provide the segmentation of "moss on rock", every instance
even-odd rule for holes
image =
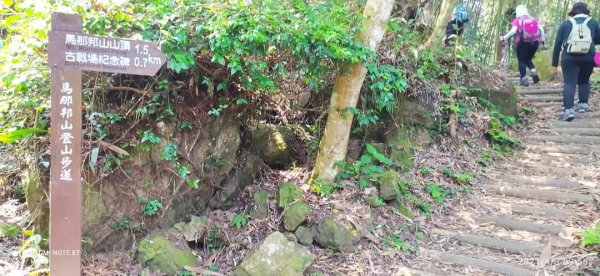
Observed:
[[[269,235],[255,252],[244,260],[235,270],[233,273],[234,276],[253,276],[280,275],[299,276],[304,275],[304,271],[311,265],[315,258],[307,249],[293,241],[289,241],[282,233],[276,232]]]
[[[286,210],[284,214],[283,219],[284,228],[289,231],[295,231],[297,227],[305,221],[310,213],[310,206],[303,202],[297,202],[290,205]]]
[[[401,180],[401,175],[397,172],[392,170],[388,170],[383,173],[379,176],[379,191],[380,197],[384,200],[393,200],[398,197],[400,193],[400,189],[399,184]]]
[[[192,266],[196,264],[196,257],[189,248],[182,248],[181,241],[172,241],[174,236],[172,231],[154,234],[142,240],[139,245],[137,250],[138,256],[138,261],[145,266],[154,271],[160,271],[169,275],[176,275],[178,271],[182,270],[183,266],[189,265]]]
[[[315,235],[313,231],[309,228],[305,226],[300,226],[295,230],[295,235],[299,243],[307,246],[313,243],[314,237]]]
[[[289,204],[299,199],[303,199],[303,194],[299,187],[295,184],[290,182],[282,182],[279,187],[277,197],[277,206],[281,208],[285,208]]]
[[[341,225],[331,219],[329,219],[319,224],[314,230],[315,234],[315,240],[321,247],[343,252],[352,252],[356,243],[360,240],[360,234],[352,225]]]
[[[251,150],[258,155],[270,166],[278,168],[283,167],[290,164],[292,160],[293,152],[292,144],[293,140],[293,130],[288,126],[281,126],[270,124],[258,124],[252,131]]]
[[[251,209],[249,213],[250,217],[254,219],[263,219],[268,217],[268,203],[269,191],[265,190],[258,190],[254,195],[254,201],[251,207]]]

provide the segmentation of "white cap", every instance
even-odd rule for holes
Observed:
[[[518,5],[516,8],[516,17],[528,16],[529,14],[527,7],[524,5]]]

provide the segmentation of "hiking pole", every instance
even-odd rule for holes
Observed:
[[[500,41],[501,52],[502,56],[500,62],[500,67],[502,75],[502,76],[505,80],[508,76],[508,51],[507,49],[508,45],[508,41]]]

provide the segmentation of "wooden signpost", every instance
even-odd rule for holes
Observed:
[[[82,33],[82,19],[80,15],[57,13],[52,13],[51,30],[49,34],[48,53],[48,63],[51,70],[51,132],[50,211],[50,275],[64,276],[81,275],[81,221],[82,207],[81,172],[82,162],[81,158],[82,130],[82,86],[81,71],[85,70],[153,76],[167,60],[155,43],[143,41],[87,35]]]

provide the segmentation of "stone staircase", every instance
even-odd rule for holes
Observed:
[[[600,109],[592,102],[592,112],[578,114],[573,122],[562,122],[562,87],[545,84],[518,88],[522,99],[535,108],[540,117],[528,127],[523,143],[525,148],[514,157],[512,162],[500,166],[493,174],[488,183],[482,183],[472,197],[449,211],[447,216],[439,217],[434,229],[428,229],[430,238],[419,250],[418,262],[400,270],[396,275],[509,275],[521,276],[534,275],[600,275],[592,269],[600,266],[600,257],[589,254],[578,247],[575,234],[598,219],[600,194]],[[515,82],[519,78],[510,78]],[[599,98],[593,94],[590,98]]]

